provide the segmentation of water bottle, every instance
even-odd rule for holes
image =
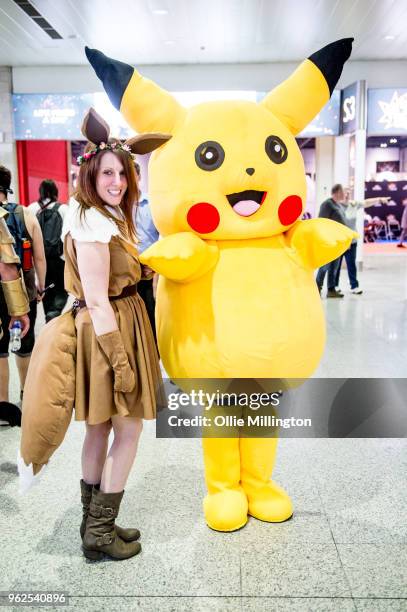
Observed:
[[[17,352],[21,347],[21,338],[22,326],[20,321],[15,321],[11,329],[10,330],[10,347],[12,352]]]

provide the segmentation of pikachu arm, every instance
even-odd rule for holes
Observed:
[[[358,234],[350,229],[346,226],[335,221],[323,218],[298,221],[285,235],[290,247],[294,249],[305,267],[316,269],[336,259],[344,253],[349,247],[353,239],[358,237]]]
[[[189,232],[183,232],[170,235],[159,240],[143,252],[140,256],[141,263],[147,265],[161,275],[173,281],[182,283],[191,281],[205,274],[216,265],[219,257],[219,252],[218,248],[215,244],[206,242],[194,234]]]

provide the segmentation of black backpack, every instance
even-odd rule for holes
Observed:
[[[24,240],[29,238],[24,221],[22,206],[14,203],[8,203],[2,206],[9,213],[5,220],[8,228],[15,241],[14,248],[16,253],[20,259],[21,263],[23,260],[23,244]]]
[[[45,253],[46,258],[49,259],[57,258],[61,256],[63,252],[63,244],[61,240],[63,221],[61,216],[58,211],[61,205],[56,202],[52,208],[48,208],[49,204],[44,205],[40,204],[41,210],[36,214],[42,231]]]

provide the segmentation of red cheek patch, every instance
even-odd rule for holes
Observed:
[[[291,195],[284,199],[281,203],[278,210],[278,214],[281,224],[288,226],[295,222],[302,213],[302,201],[300,197],[296,195]]]
[[[211,204],[202,202],[194,205],[189,210],[187,216],[187,222],[192,229],[198,233],[204,234],[212,232],[217,228],[220,222],[220,216],[216,207]]]

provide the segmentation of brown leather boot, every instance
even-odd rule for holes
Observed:
[[[92,490],[94,486],[98,490],[100,485],[93,485],[87,484],[82,478],[80,482],[81,492],[81,496],[83,516],[82,522],[80,528],[80,533],[82,541],[84,536],[89,509],[92,496]],[[117,535],[126,542],[130,542],[138,540],[140,537],[140,531],[135,528],[123,528],[117,525],[115,525]]]
[[[92,560],[101,560],[105,554],[113,559],[122,560],[127,559],[137,554],[141,551],[141,546],[139,542],[126,542],[117,535],[115,524],[115,520],[118,514],[120,505],[124,492],[114,493],[104,493],[94,487],[92,491],[92,498],[90,504],[82,546],[85,557]]]

